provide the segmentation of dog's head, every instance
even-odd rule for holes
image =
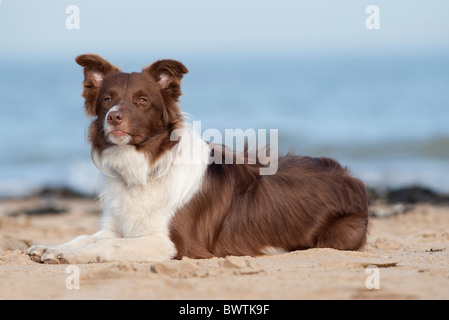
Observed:
[[[87,54],[76,57],[76,62],[84,68],[83,96],[85,100],[84,106],[88,116],[94,117],[89,130],[89,138],[95,148],[104,148],[110,145],[130,144],[139,147],[149,144],[159,144],[161,139],[165,139],[172,131],[180,126],[182,121],[182,115],[177,103],[178,99],[181,94],[180,86],[183,75],[188,72],[187,68],[180,62],[173,60],[160,60],[145,68],[139,73],[125,73],[98,55]]]

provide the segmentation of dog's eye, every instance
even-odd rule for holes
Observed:
[[[112,98],[110,97],[106,97],[105,99],[104,97],[104,102],[112,102]]]
[[[145,107],[146,108],[150,104],[149,100],[145,97],[139,97],[137,101],[137,105],[141,107]]]

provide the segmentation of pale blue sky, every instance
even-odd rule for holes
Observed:
[[[150,52],[162,55],[167,54],[171,56],[183,54],[204,55],[284,55],[336,51],[396,51],[439,50],[449,48],[449,1],[445,0],[369,0],[281,0],[277,1],[255,0],[188,0],[160,1],[102,0],[0,0],[0,56],[12,56],[22,60],[34,56],[74,56],[83,52],[95,52],[107,55],[146,55]],[[366,7],[373,4],[380,8],[380,30],[369,30],[365,27]],[[68,14],[64,11],[68,5],[77,5],[80,10],[80,30],[68,30],[65,24]]]

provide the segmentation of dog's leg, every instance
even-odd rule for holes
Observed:
[[[105,238],[92,241],[81,247],[73,249],[56,249],[48,250],[41,256],[41,261],[45,263],[65,263],[74,264],[100,262],[145,262],[169,260],[176,255],[176,249],[174,244],[166,234],[157,234],[153,235],[136,238]]]
[[[75,238],[65,243],[53,246],[37,245],[33,245],[29,248],[27,252],[31,259],[36,262],[53,263],[57,262],[50,258],[52,252],[70,251],[75,250],[89,244],[99,240],[99,239],[116,238],[117,236],[114,232],[104,229],[103,229],[92,235],[82,235]],[[48,255],[49,259],[44,258],[45,255]]]
[[[361,248],[366,241],[367,219],[363,213],[359,215],[349,215],[338,218],[332,221],[323,229],[318,237],[316,245],[317,248],[332,248],[340,250],[356,250]]]

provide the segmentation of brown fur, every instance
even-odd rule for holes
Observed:
[[[367,211],[367,197],[363,183],[349,175],[347,171],[332,159],[322,158],[312,158],[289,155],[279,159],[278,172],[274,175],[258,175],[258,165],[211,164],[208,168],[206,181],[201,192],[176,214],[171,225],[172,240],[176,243],[178,251],[177,259],[183,256],[198,258],[232,255],[260,255],[265,247],[274,247],[288,251],[318,247],[327,247],[345,250],[357,250],[365,243],[368,218]]]

